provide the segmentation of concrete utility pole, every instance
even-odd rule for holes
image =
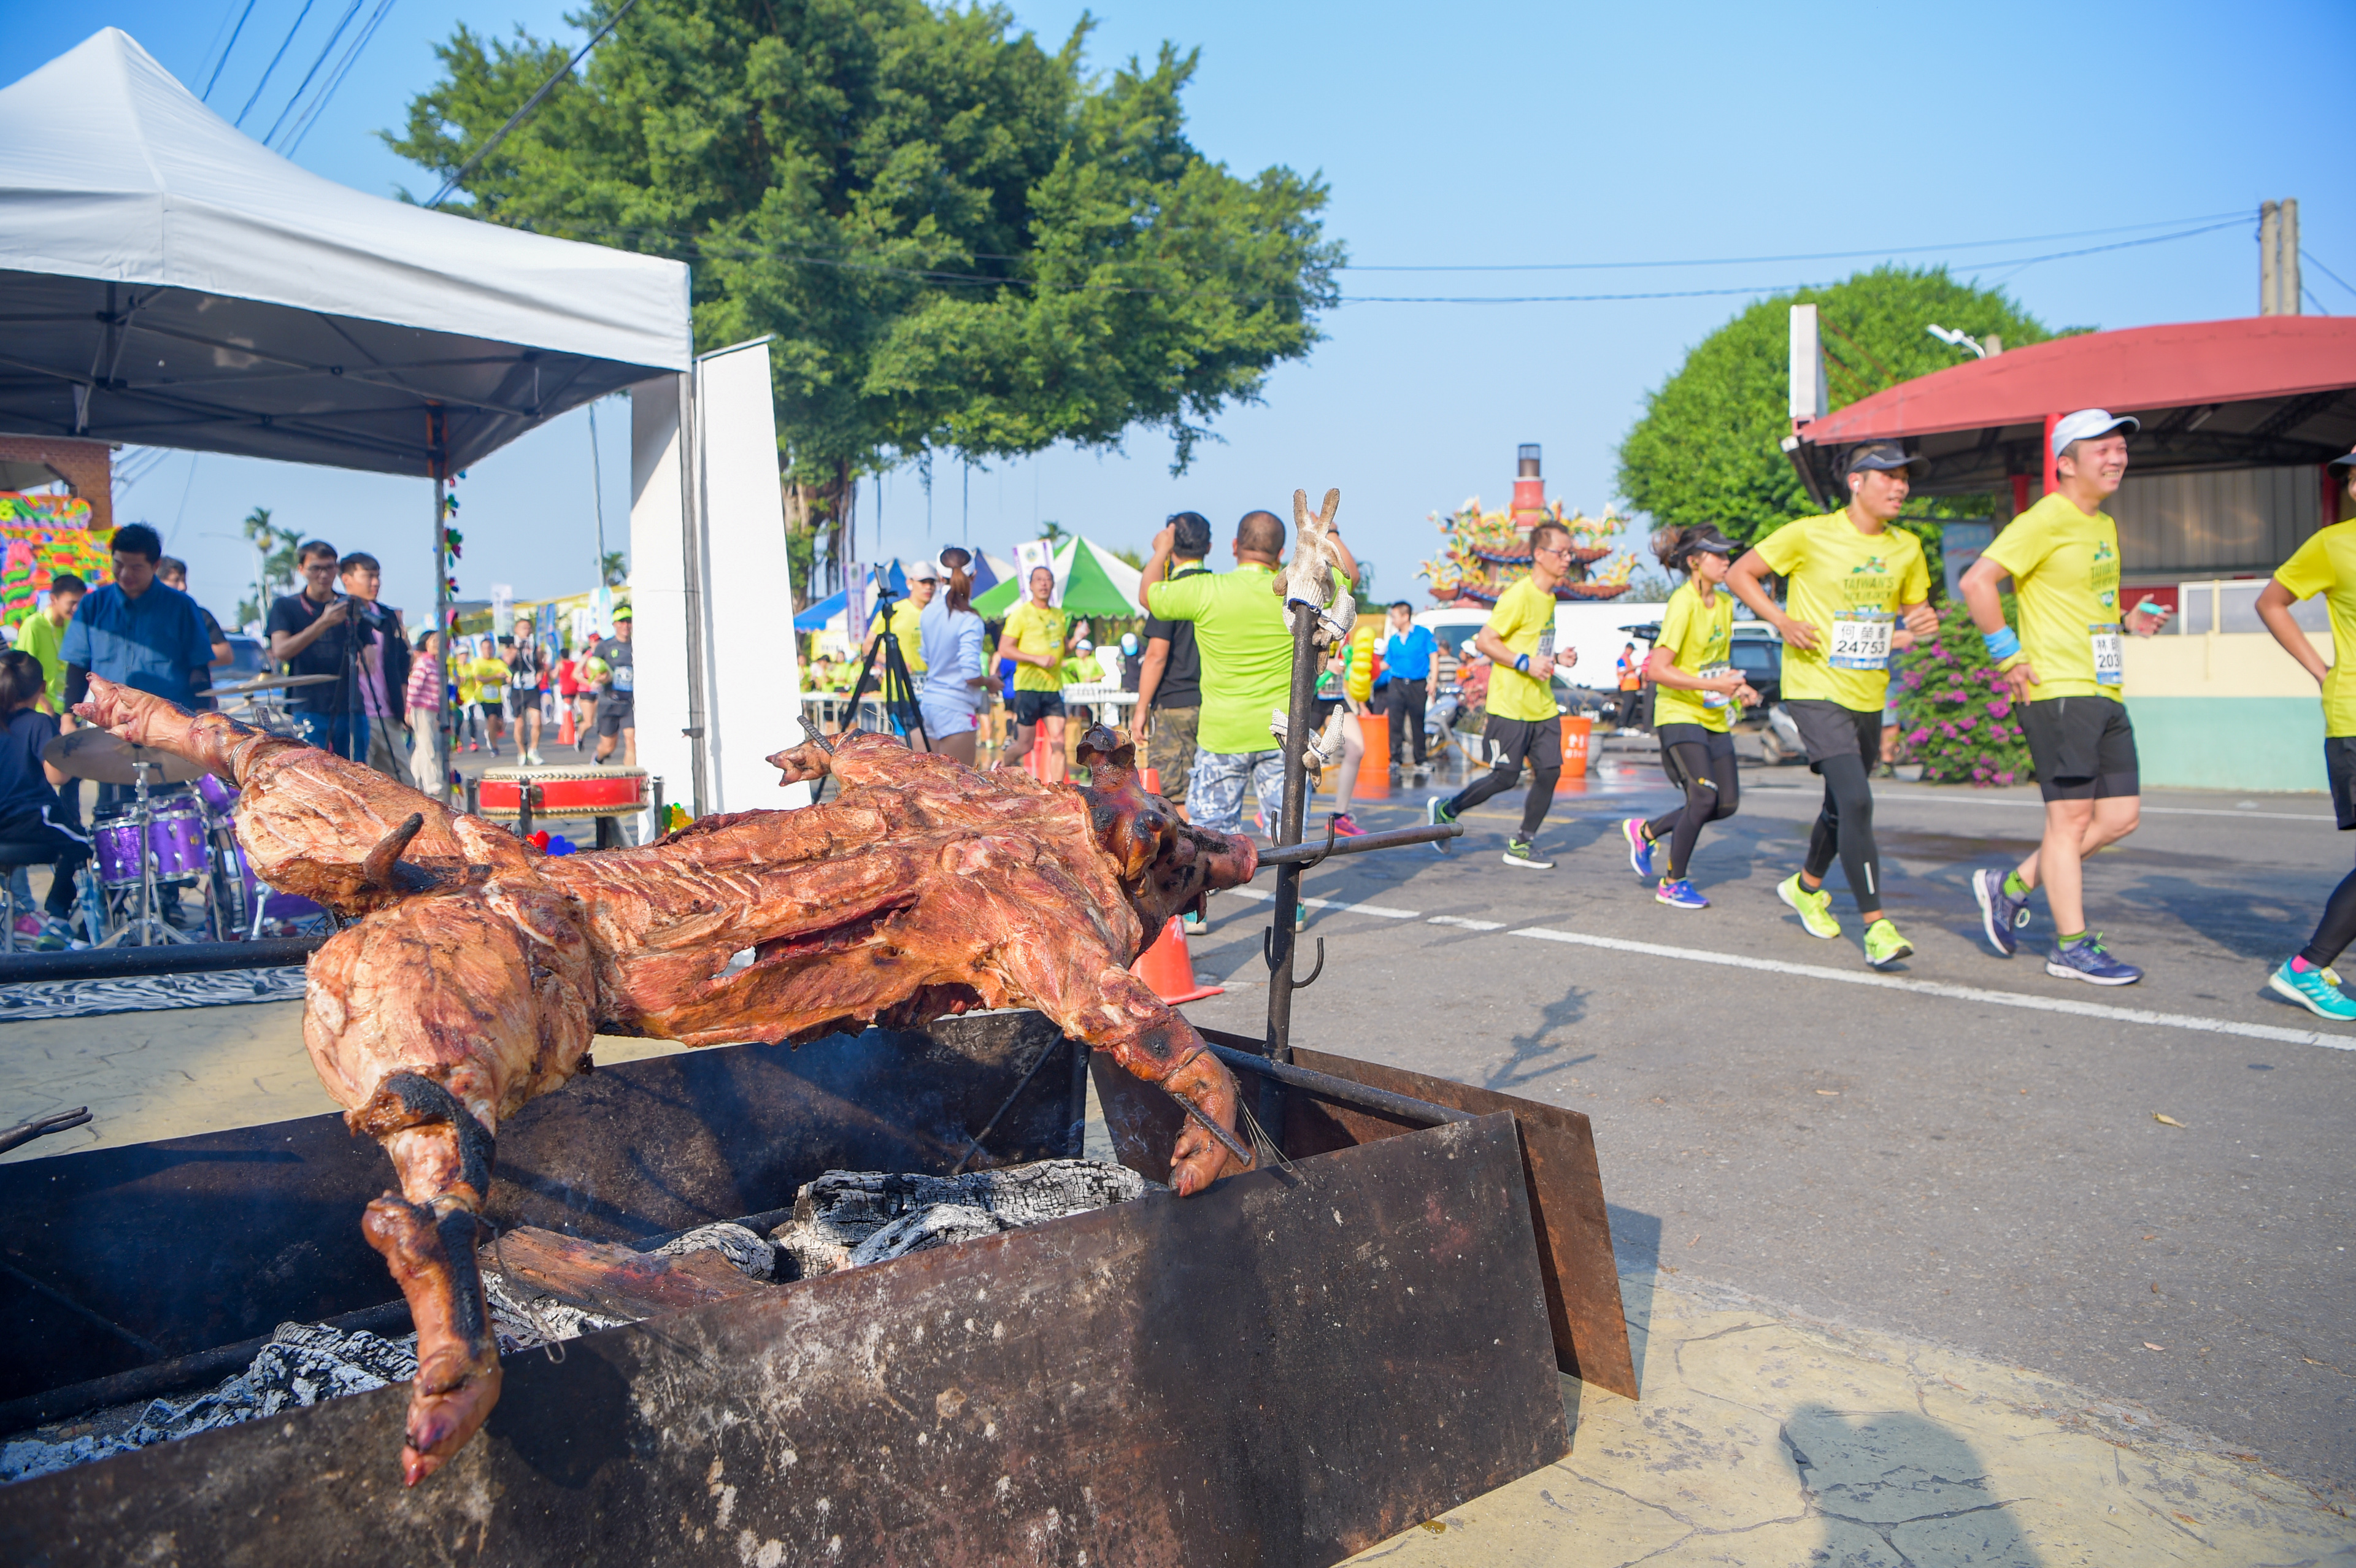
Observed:
[[[2259,239],[2261,252],[2261,315],[2295,315],[2302,314],[2302,290],[2299,262],[2297,203],[2295,197],[2277,202],[2270,201],[2262,204]]]

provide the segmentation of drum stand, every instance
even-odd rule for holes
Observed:
[[[156,937],[163,943],[191,943],[193,939],[177,930],[156,912],[155,888],[155,855],[148,837],[153,823],[147,773],[156,763],[142,762],[134,763],[135,803],[130,818],[137,827],[141,869],[137,915],[95,945],[101,948],[124,944],[136,932],[141,947],[156,944]],[[207,878],[205,894],[209,908],[213,901],[210,878]]]

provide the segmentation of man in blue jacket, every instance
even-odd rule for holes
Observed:
[[[1430,774],[1426,760],[1425,714],[1436,642],[1429,627],[1413,624],[1411,604],[1402,600],[1388,606],[1390,632],[1382,650],[1387,681],[1386,710],[1388,717],[1390,765],[1394,771],[1403,770],[1402,749],[1411,733],[1416,784],[1424,783]]]

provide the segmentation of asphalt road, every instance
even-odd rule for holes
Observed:
[[[1841,941],[1813,940],[1772,894],[1802,854],[1817,790],[1804,769],[1745,767],[1742,814],[1707,831],[1691,873],[1713,908],[1686,912],[1658,905],[1629,869],[1618,819],[1664,810],[1672,799],[1648,753],[1607,751],[1585,794],[1559,796],[1539,842],[1559,863],[1542,874],[1500,862],[1518,792],[1473,815],[1448,857],[1420,848],[1329,861],[1306,880],[1326,971],[1295,1003],[1295,1040],[1574,1107],[1592,1116],[1623,1273],[1671,1272],[1726,1283],[1816,1315],[1934,1340],[2063,1378],[2203,1433],[2347,1501],[2356,1501],[2356,1030],[2338,1029],[2265,992],[2267,972],[2301,944],[2356,844],[2336,834],[2322,797],[2152,794],[2140,832],[2088,866],[2088,909],[2114,951],[2150,971],[2132,988],[2098,987],[2043,973],[2044,905],[2019,958],[1998,960],[1981,939],[1967,874],[2024,854],[2041,821],[2034,794],[1883,785],[1877,812],[1891,915],[1917,949],[1890,985],[1865,984],[1853,902],[1837,891]],[[1237,985],[1186,1011],[1201,1022],[1257,1033],[1265,1018],[1264,902],[1226,893],[1193,948],[1198,974]],[[1359,811],[1369,828],[1420,821],[1422,791]]]

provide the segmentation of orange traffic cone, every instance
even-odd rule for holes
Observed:
[[[560,746],[577,747],[574,717],[575,703],[572,699],[560,697],[559,701],[560,714],[560,731],[556,741]]]
[[[1161,784],[1157,770],[1150,766],[1141,770],[1141,779],[1142,786],[1146,793],[1157,795],[1161,795]]]
[[[1199,986],[1192,970],[1191,958],[1179,918],[1172,916],[1159,937],[1139,958],[1130,972],[1146,982],[1161,1000],[1173,1005],[1194,1001],[1223,993],[1225,987]]]

